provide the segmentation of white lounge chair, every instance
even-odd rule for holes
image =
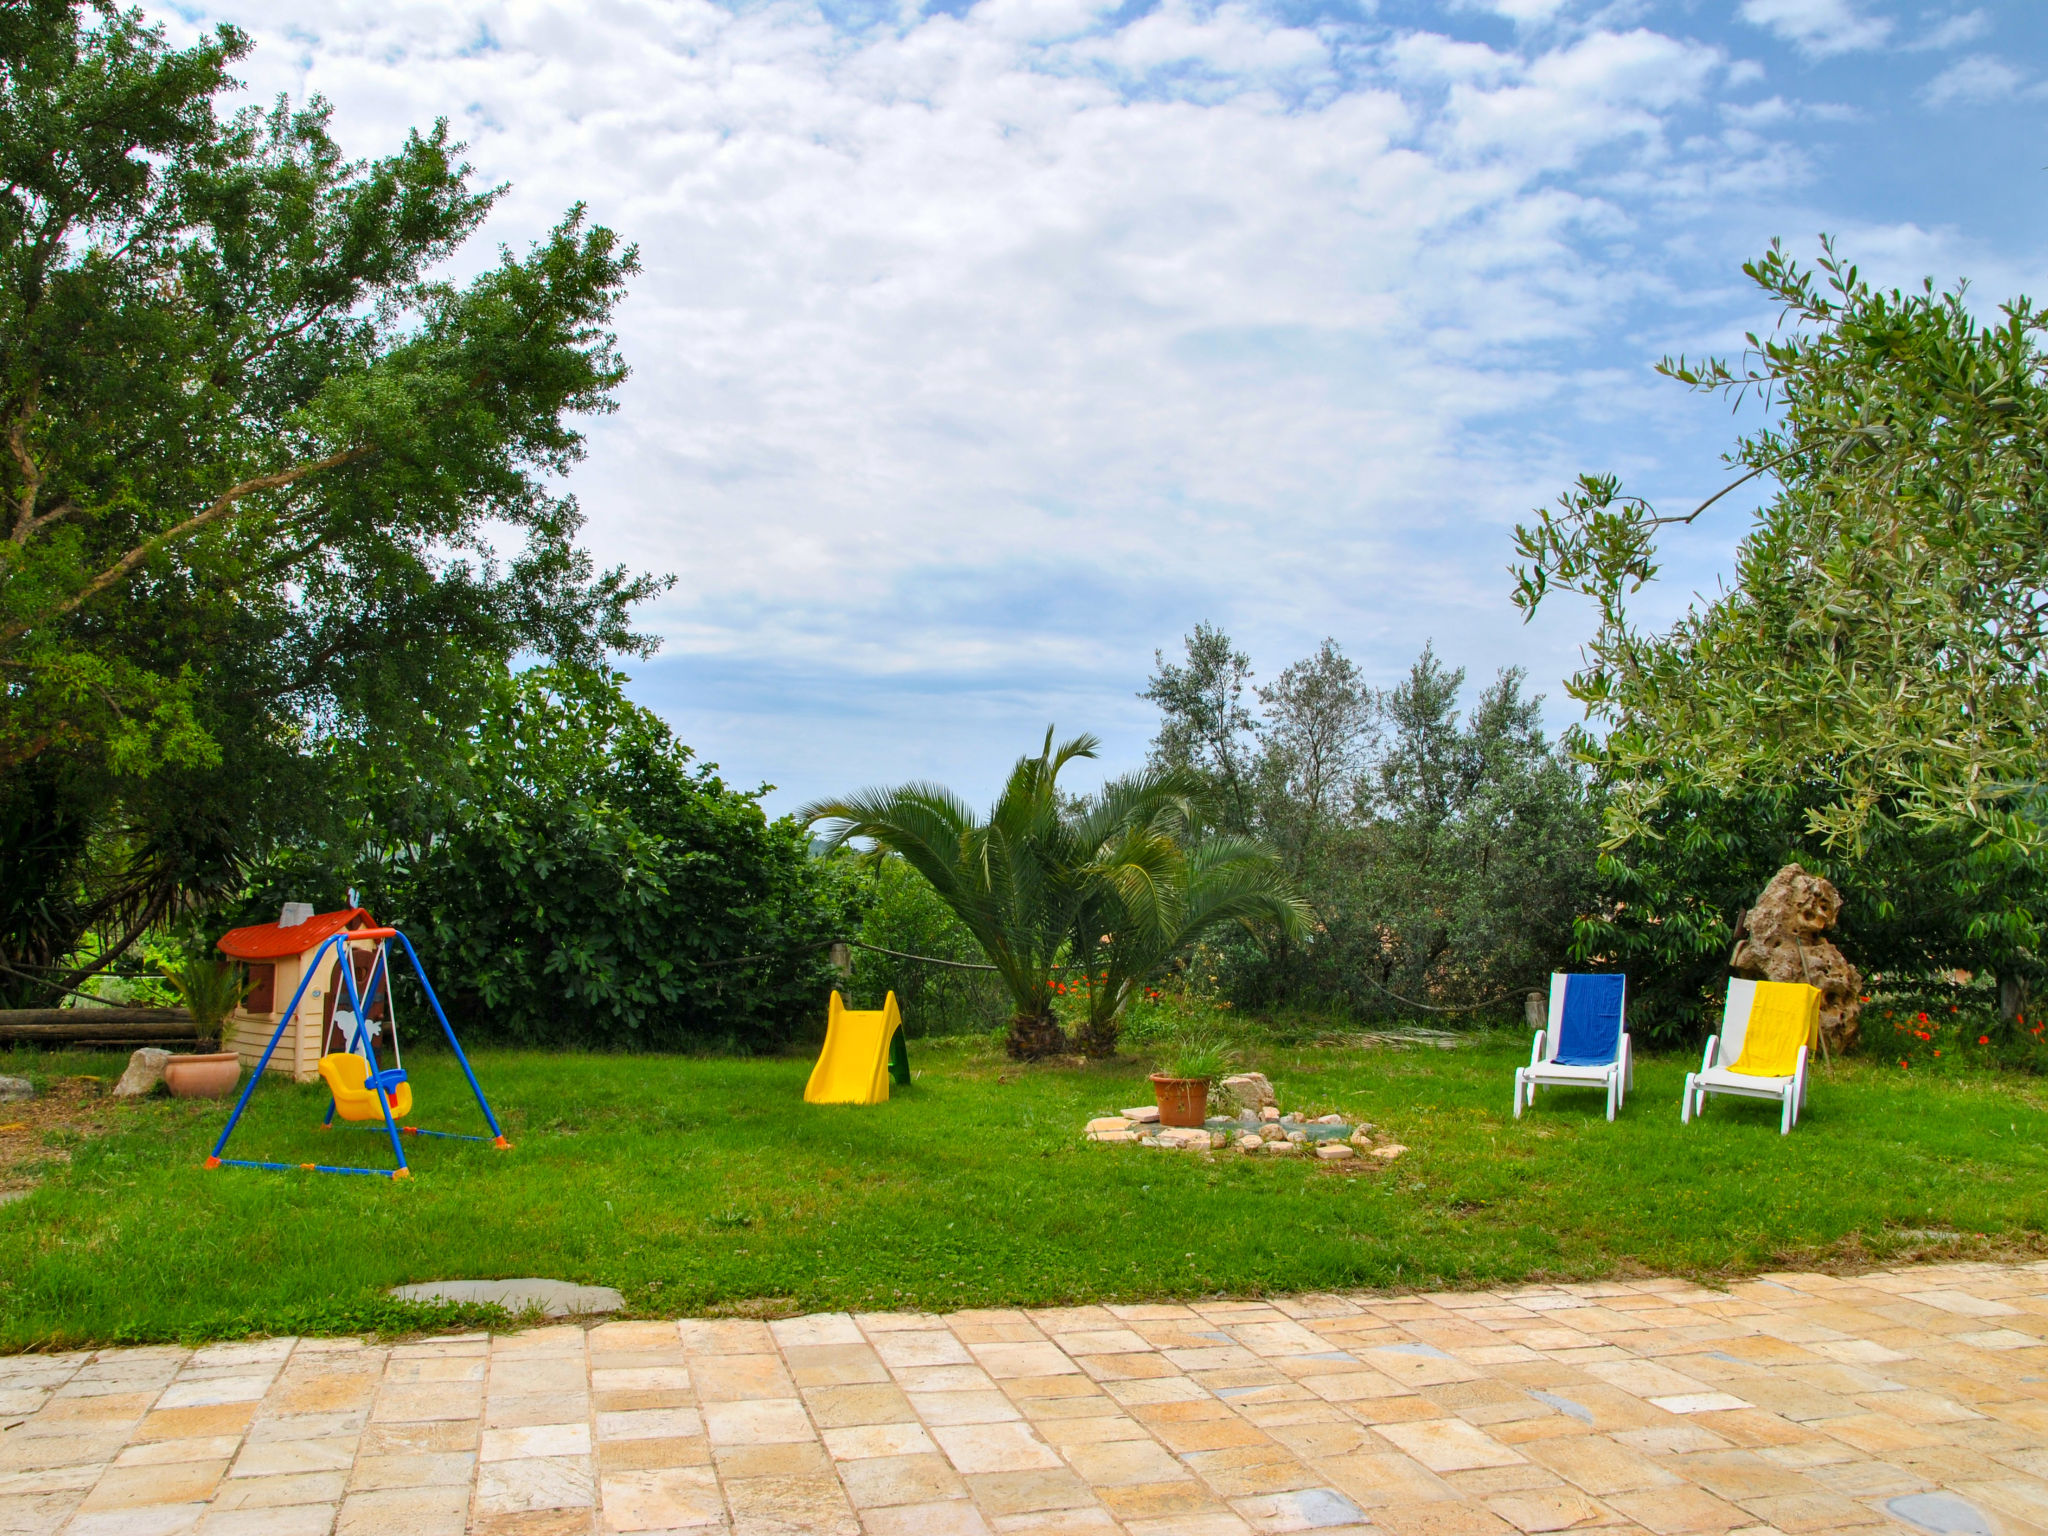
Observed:
[[[1817,1037],[1820,990],[1800,983],[1762,982],[1737,978],[1730,980],[1721,1031],[1706,1042],[1699,1071],[1685,1076],[1681,1108],[1682,1124],[1703,1110],[1708,1093],[1779,1101],[1781,1108],[1781,1135],[1789,1133],[1803,1109],[1810,1051]],[[1759,1003],[1766,1011],[1785,1010],[1775,1031],[1775,1050],[1744,1060],[1745,1047],[1766,1042],[1751,1040],[1752,1022],[1759,1020]],[[1759,1066],[1789,1066],[1789,1071],[1756,1071]],[[1789,1018],[1799,1032],[1790,1034],[1783,1026]]]
[[[1516,1070],[1514,1112],[1517,1119],[1533,1103],[1538,1086],[1603,1087],[1607,1095],[1607,1120],[1613,1121],[1633,1083],[1632,1056],[1625,1020],[1626,978],[1620,975],[1569,975],[1560,973],[1552,975],[1547,1029],[1535,1033],[1529,1067]]]

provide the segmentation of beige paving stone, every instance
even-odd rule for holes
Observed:
[[[470,1496],[467,1486],[373,1491],[349,1495],[340,1505],[333,1536],[463,1536],[468,1529]]]
[[[1611,1518],[1611,1513],[1603,1506],[1573,1489],[1542,1489],[1493,1496],[1485,1501],[1489,1509],[1510,1525],[1530,1536],[1599,1523]]]
[[[153,1465],[189,1461],[228,1461],[234,1457],[240,1445],[240,1438],[232,1435],[191,1439],[142,1442],[127,1446],[115,1459],[114,1465],[118,1467]]]
[[[914,1505],[903,1505],[864,1512],[860,1524],[867,1536],[990,1536],[990,1528],[982,1514],[965,1498]]]
[[[802,1403],[793,1399],[764,1399],[747,1401],[706,1403],[701,1411],[707,1436],[714,1446],[793,1442],[815,1438],[815,1431]]]
[[[1604,1502],[1631,1520],[1661,1536],[1697,1536],[1701,1533],[1719,1533],[1758,1523],[1744,1509],[1717,1498],[1703,1490],[1683,1483],[1671,1487],[1608,1495]]]
[[[1105,1509],[1092,1505],[1084,1507],[1039,1511],[1009,1515],[986,1516],[987,1522],[998,1536],[1114,1536],[1130,1527],[1120,1527]]]
[[[992,1389],[984,1391],[928,1393],[914,1392],[908,1394],[908,1400],[920,1418],[928,1425],[983,1424],[1021,1420],[1025,1415],[1007,1396]]]
[[[350,1474],[334,1471],[227,1480],[220,1485],[211,1502],[213,1509],[251,1509],[282,1508],[305,1504],[332,1504],[343,1499]]]
[[[327,1504],[306,1504],[278,1508],[230,1510],[212,1509],[205,1513],[194,1528],[196,1536],[331,1536],[339,1506]]]
[[[358,1456],[419,1454],[476,1450],[480,1442],[482,1426],[476,1420],[443,1420],[388,1424],[369,1424],[359,1442]]]
[[[1000,1422],[983,1424],[934,1426],[930,1434],[956,1470],[965,1475],[1001,1472],[1019,1472],[1060,1467],[1060,1458],[1023,1422]]]
[[[348,1486],[350,1492],[424,1487],[467,1486],[475,1475],[476,1459],[474,1454],[465,1452],[442,1452],[387,1456],[365,1456],[358,1459],[350,1470]]]
[[[796,1386],[778,1355],[771,1354],[718,1356],[692,1361],[688,1374],[699,1401],[703,1403],[744,1401],[796,1397]]]
[[[793,1346],[784,1351],[789,1371],[798,1388],[885,1382],[891,1379],[888,1370],[874,1349],[862,1343]]]
[[[1190,1480],[1190,1473],[1167,1451],[1149,1437],[1143,1440],[1125,1440],[1100,1443],[1062,1446],[1061,1453],[1074,1470],[1097,1490],[1112,1487]]]
[[[588,1395],[579,1393],[544,1393],[540,1394],[492,1394],[487,1401],[482,1418],[485,1428],[509,1428],[541,1426],[579,1421],[589,1417],[593,1406]]]
[[[226,1461],[203,1461],[136,1467],[114,1467],[105,1472],[81,1504],[81,1511],[87,1513],[204,1501],[210,1498],[227,1470]]]
[[[917,1416],[907,1397],[895,1386],[866,1385],[805,1389],[803,1400],[812,1418],[821,1428],[848,1427],[856,1425],[915,1422]]]
[[[598,1443],[596,1462],[600,1471],[657,1470],[675,1467],[712,1465],[712,1452],[708,1441],[700,1437],[675,1437]]]
[[[724,1524],[726,1508],[715,1474],[707,1467],[610,1472],[600,1478],[603,1531],[621,1533],[675,1530]]]
[[[479,1463],[475,1487],[475,1510],[482,1515],[557,1509],[589,1508],[594,1502],[594,1482],[589,1458],[568,1456],[534,1456]]]
[[[914,1453],[894,1456],[867,1458],[838,1464],[838,1471],[848,1497],[855,1507],[862,1510],[894,1505],[917,1505],[966,1497],[967,1488],[942,1455],[931,1453]]]
[[[1042,1511],[1097,1507],[1093,1492],[1076,1474],[1057,1464],[1051,1467],[993,1472],[967,1476],[966,1481],[975,1506],[989,1517]]]
[[[661,1408],[609,1412],[599,1411],[596,1415],[596,1433],[599,1440],[614,1440],[671,1437],[696,1437],[704,1434],[702,1414],[696,1408]]]
[[[862,1460],[874,1457],[932,1453],[937,1452],[937,1446],[922,1426],[911,1423],[858,1426],[826,1429],[822,1432],[825,1448],[836,1461]]]
[[[776,1477],[830,1477],[834,1470],[833,1458],[818,1441],[714,1448],[713,1456],[716,1469],[722,1479]]]
[[[1438,1473],[1475,1467],[1510,1465],[1524,1460],[1520,1454],[1460,1419],[1437,1419],[1380,1425],[1376,1432],[1426,1467]]]

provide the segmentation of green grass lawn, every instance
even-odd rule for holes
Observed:
[[[0,1347],[404,1326],[418,1317],[382,1299],[388,1286],[425,1279],[540,1275],[620,1287],[634,1313],[1038,1304],[1341,1287],[1433,1287],[1663,1271],[1709,1277],[1793,1265],[2048,1249],[2048,1095],[2040,1079],[1984,1073],[1929,1077],[1859,1061],[1820,1075],[1802,1126],[1781,1140],[1774,1105],[1712,1100],[1701,1123],[1679,1125],[1677,1089],[1692,1056],[1645,1057],[1622,1120],[1605,1124],[1600,1095],[1549,1090],[1527,1119],[1509,1117],[1510,1070],[1527,1055],[1526,1038],[1495,1033],[1453,1052],[1271,1047],[1255,1053],[1290,1108],[1343,1111],[1375,1122],[1413,1150],[1389,1168],[1087,1144],[1077,1134],[1085,1117],[1150,1099],[1140,1064],[1018,1069],[978,1042],[915,1045],[916,1084],[879,1108],[808,1107],[800,1100],[809,1061],[479,1053],[477,1064],[516,1150],[408,1138],[411,1182],[200,1168],[226,1106],[162,1100],[107,1109],[110,1135],[51,1139],[43,1183],[0,1213]],[[380,1130],[317,1131],[325,1093],[266,1080],[230,1153],[290,1162],[364,1160],[389,1153]],[[420,1053],[411,1062],[423,1125],[470,1131],[477,1116],[451,1058]],[[119,1059],[22,1055],[0,1071],[116,1073]]]

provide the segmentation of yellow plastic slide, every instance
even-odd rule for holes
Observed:
[[[901,1016],[893,990],[888,994],[883,1009],[871,1011],[848,1010],[838,990],[831,994],[825,1043],[805,1089],[805,1102],[871,1104],[885,1102],[890,1096],[890,1061],[892,1040],[901,1029]]]

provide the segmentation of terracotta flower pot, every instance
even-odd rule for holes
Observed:
[[[1152,1073],[1151,1078],[1160,1115],[1160,1125],[1172,1127],[1201,1127],[1205,1124],[1209,1078],[1177,1078]]]
[[[172,1095],[181,1098],[219,1098],[232,1094],[239,1081],[242,1061],[234,1051],[208,1054],[174,1055],[166,1065],[163,1079]]]

